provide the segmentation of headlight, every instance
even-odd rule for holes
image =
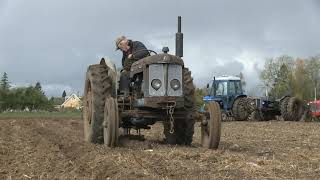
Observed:
[[[172,81],[171,79],[170,85],[172,89],[177,90],[181,87],[181,84],[179,80],[175,79],[173,79]]]
[[[162,84],[161,80],[157,79],[153,79],[151,83],[151,86],[156,90],[158,90],[162,85]]]

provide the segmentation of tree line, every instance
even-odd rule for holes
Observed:
[[[42,89],[40,82],[38,82],[33,86],[31,85],[27,87],[23,87],[11,88],[10,82],[9,81],[8,74],[5,72],[2,77],[0,81],[0,111],[13,110],[30,110],[28,111],[37,110],[53,110],[54,108],[54,98],[48,99]]]
[[[320,56],[316,56],[307,58],[296,58],[286,55],[267,59],[264,65],[264,67],[260,75],[263,85],[268,91],[268,95],[273,97],[280,98],[283,96],[288,95],[296,96],[307,101],[310,101],[319,98],[320,88]]]

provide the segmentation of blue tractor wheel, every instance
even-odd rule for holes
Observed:
[[[248,110],[249,102],[247,98],[245,97],[238,97],[234,102],[232,108],[232,112],[235,119],[235,120],[239,121],[243,121],[247,120],[250,114]]]

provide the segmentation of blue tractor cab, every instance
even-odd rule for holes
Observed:
[[[207,85],[208,93],[207,95],[203,97],[204,102],[207,103],[211,101],[215,101],[219,103],[221,108],[224,112],[224,116],[232,117],[238,120],[246,120],[248,117],[250,112],[248,112],[248,106],[249,101],[242,88],[241,80],[240,77],[234,76],[222,76],[218,77],[214,77],[213,81],[212,81]],[[203,111],[205,106],[205,104],[201,110]]]

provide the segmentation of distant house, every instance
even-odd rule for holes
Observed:
[[[82,105],[82,101],[81,100],[76,94],[73,94],[71,95],[65,99],[65,100],[61,106],[61,108],[71,108],[80,109]]]

